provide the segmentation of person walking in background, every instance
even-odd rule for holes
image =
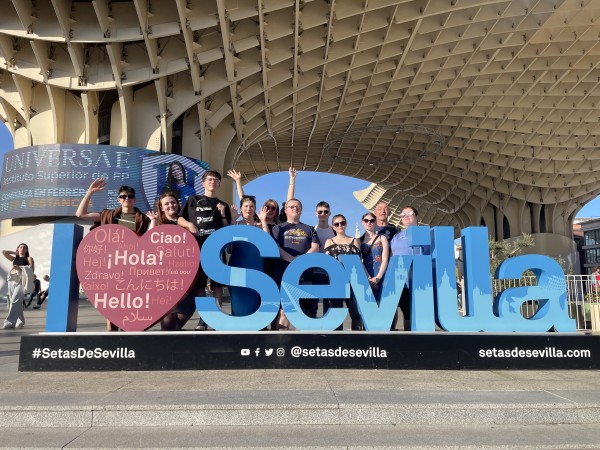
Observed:
[[[212,233],[221,228],[227,226],[231,223],[231,213],[229,205],[216,197],[221,183],[221,175],[218,171],[209,170],[203,174],[202,183],[205,191],[204,195],[193,195],[188,198],[178,217],[178,224],[188,230],[195,235],[200,249],[206,240]],[[196,281],[196,297],[205,297],[208,284],[208,277],[200,265]],[[222,303],[222,285],[211,280],[213,294],[220,307]],[[200,318],[196,331],[202,331],[207,329],[206,323]]]
[[[363,263],[368,276],[368,280],[375,296],[376,301],[380,299],[382,281],[389,261],[389,243],[385,235],[377,233],[375,230],[376,217],[373,213],[369,212],[363,215],[361,219],[366,232],[360,237],[360,245]]]
[[[591,275],[593,276],[593,286],[595,291],[596,291],[600,290],[600,267],[594,267]]]
[[[332,218],[332,225],[336,232],[336,235],[326,241],[324,245],[324,253],[338,259],[339,255],[361,255],[359,239],[351,237],[346,234],[347,222],[345,216],[338,214]],[[347,299],[328,299],[329,307],[342,307],[344,300],[348,309],[351,319],[351,330],[363,330],[362,320],[354,297],[352,295]],[[336,329],[343,330],[343,324]]]
[[[76,212],[77,217],[85,220],[94,222],[94,227],[109,224],[116,224],[121,225],[135,232],[139,235],[143,235],[148,229],[150,225],[150,219],[137,208],[135,207],[136,197],[135,189],[129,186],[124,185],[119,188],[117,198],[120,206],[113,209],[105,209],[100,212],[88,212],[90,202],[94,194],[105,189],[108,184],[103,177],[93,180],[81,201]],[[118,327],[107,320],[107,331],[118,331]]]
[[[49,293],[49,285],[50,279],[49,275],[44,275],[40,283],[41,285],[41,291],[39,295],[39,299],[36,305],[33,306],[33,309],[39,309],[44,302],[48,297]]]
[[[28,302],[26,297],[23,301],[24,307],[26,309],[30,306],[33,301],[33,300],[36,296],[38,298],[37,303],[39,306],[40,302],[41,285],[40,281],[35,274],[33,275],[34,279],[34,288],[33,292],[29,293],[29,298]]]
[[[33,258],[30,256],[27,244],[21,242],[15,251],[3,250],[3,256],[13,263],[8,275],[9,311],[3,325],[3,329],[16,328],[23,328],[25,321],[23,313],[23,302],[25,294],[25,286],[30,283],[33,284],[33,275],[35,267]]]

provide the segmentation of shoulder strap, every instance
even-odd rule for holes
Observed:
[[[369,246],[367,250],[363,256],[363,259],[367,257],[372,250],[373,245],[374,245],[377,240],[378,239],[379,239],[381,235],[378,233],[375,238]]]

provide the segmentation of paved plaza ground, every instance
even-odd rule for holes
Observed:
[[[172,372],[32,373],[18,372],[19,341],[22,335],[44,331],[45,309],[26,311],[26,328],[19,330],[1,330],[0,340],[0,448],[385,448],[600,448],[600,379],[598,371],[453,371],[311,370],[180,371]],[[78,331],[104,332],[104,320],[86,301],[81,300]],[[186,327],[191,334],[197,320],[192,320]]]

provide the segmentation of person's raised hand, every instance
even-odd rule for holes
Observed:
[[[233,169],[232,169],[227,172],[227,175],[235,181],[238,182],[241,180],[242,174],[242,173],[237,171]]]
[[[107,183],[106,179],[102,178],[98,178],[94,180],[93,180],[88,189],[89,192],[93,193],[98,192],[104,190],[107,184]]]

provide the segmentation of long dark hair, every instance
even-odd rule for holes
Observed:
[[[275,205],[276,209],[275,215],[273,219],[273,220],[275,224],[279,224],[280,222],[280,210],[278,202],[272,199],[269,199],[264,202],[263,207],[266,206],[268,206],[269,203],[273,203]]]
[[[372,218],[376,220],[376,217],[374,213],[369,211],[369,212],[366,213],[362,215],[361,219],[361,223],[366,217],[371,216],[372,216]],[[361,242],[365,242],[364,241],[366,235],[366,231],[359,238]],[[364,228],[364,223],[363,226]]]
[[[26,250],[25,255],[25,257],[29,257],[30,256],[29,254],[28,245],[24,243],[22,243],[18,245],[16,250],[15,252],[18,258],[18,256],[20,256],[18,251],[18,247],[23,246],[25,246]]]
[[[183,179],[182,180],[185,185],[187,183],[186,172],[185,168],[184,167],[181,162],[177,161],[175,161],[170,164],[167,177],[167,184],[171,186],[175,186],[178,184],[178,180],[174,178],[173,171],[174,166],[178,166],[180,168],[182,175]]]

